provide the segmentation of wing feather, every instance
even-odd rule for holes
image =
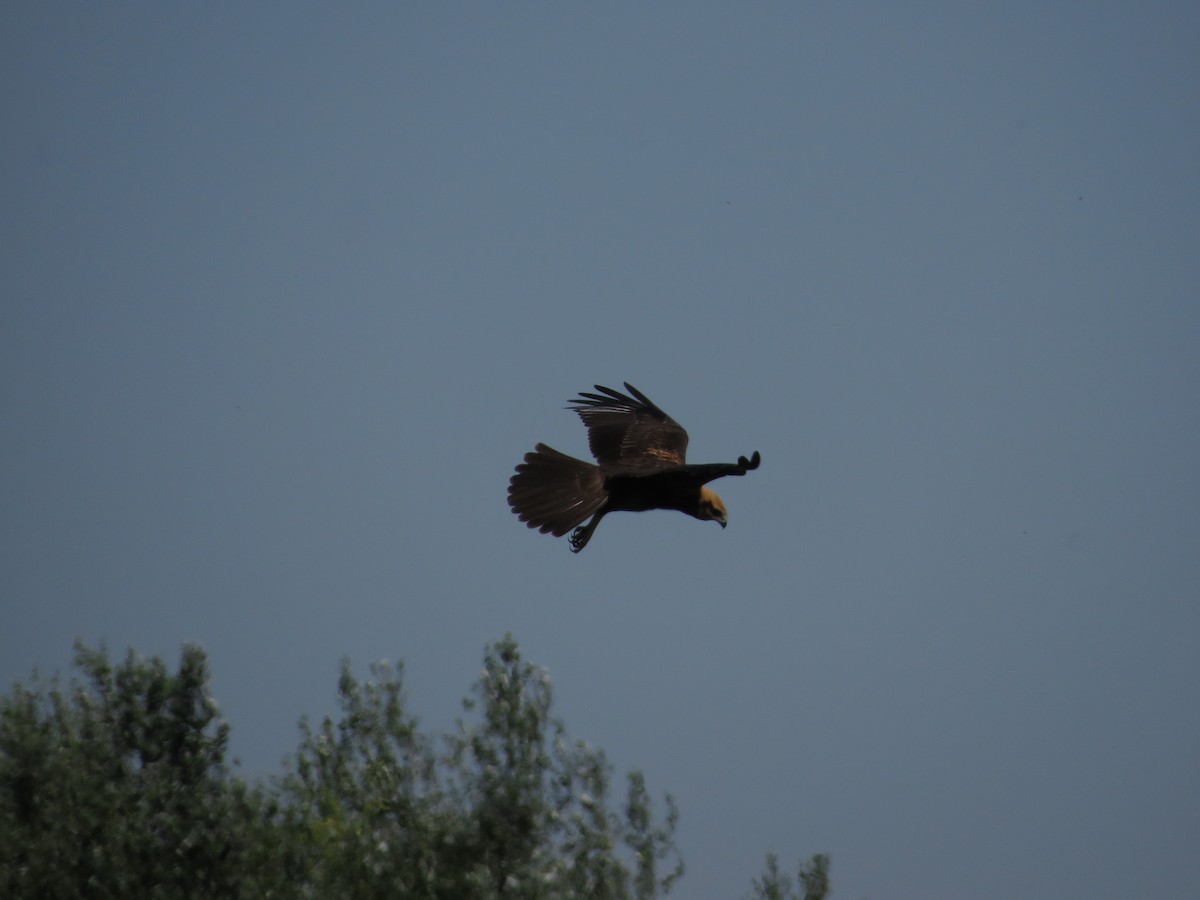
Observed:
[[[598,393],[580,392],[579,397],[569,402],[587,427],[591,452],[603,469],[655,469],[685,464],[688,436],[685,430],[645,395],[626,382],[627,395],[601,385],[594,386]]]

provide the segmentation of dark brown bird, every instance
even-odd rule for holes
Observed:
[[[559,537],[574,529],[569,540],[572,552],[583,550],[603,516],[614,511],[678,510],[701,520],[715,520],[724,528],[727,522],[726,505],[706,484],[725,475],[741,475],[760,466],[761,456],[756,450],[749,460],[743,456],[735,463],[686,465],[687,432],[634,386],[624,383],[629,395],[596,384],[596,393],[581,392],[579,397],[569,401],[588,429],[589,446],[598,466],[569,456],[540,443],[519,464],[508,488],[508,503],[516,515],[530,527]]]

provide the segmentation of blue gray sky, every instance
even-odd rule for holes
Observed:
[[[567,726],[678,799],[685,899],[740,897],[770,848],[789,861],[828,851],[840,898],[1191,897],[1200,826],[1200,9],[1193,3],[1013,4],[16,4],[0,13],[0,230],[0,446],[0,680],[66,668],[74,639],[176,659],[181,642],[202,644],[246,775],[278,772],[301,715],[332,711],[338,660],[405,659],[412,706],[431,729],[448,727],[477,672],[484,643],[512,632],[528,657],[548,667]],[[586,456],[584,429],[562,405],[579,390],[630,380],[689,429],[691,461],[726,461],[759,449],[761,470],[717,484],[731,511],[728,530],[665,512],[610,517],[581,555],[520,525],[504,503],[508,475],[537,440]]]

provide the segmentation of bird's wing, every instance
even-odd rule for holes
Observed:
[[[599,393],[581,392],[569,408],[577,412],[587,428],[591,452],[601,466],[606,468],[651,469],[685,464],[688,435],[682,427],[629,383],[624,383],[629,395],[598,385],[594,386]]]
[[[739,456],[737,463],[724,463],[689,465],[684,467],[682,472],[696,484],[702,485],[724,476],[742,476],[748,471],[757,469],[761,462],[761,454],[755,450],[751,457]]]

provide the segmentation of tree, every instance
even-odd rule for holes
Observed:
[[[325,719],[317,729],[303,722],[301,749],[282,785],[287,822],[294,831],[314,836],[306,864],[319,895],[433,898],[489,898],[654,897],[666,894],[684,871],[672,840],[678,813],[668,795],[666,822],[656,824],[642,775],[630,772],[623,816],[608,808],[609,766],[602,753],[568,737],[561,721],[551,716],[552,690],[548,673],[523,660],[511,636],[485,650],[483,673],[463,707],[478,720],[460,720],[456,732],[436,741],[421,735],[416,721],[405,712],[401,667],[372,666],[372,680],[360,685],[344,661],[339,682],[340,720]],[[659,863],[673,859],[674,868],[660,877]]]
[[[229,733],[206,689],[207,667],[201,650],[184,646],[178,671],[170,675],[161,660],[144,661],[131,652],[123,664],[113,668],[104,652],[76,645],[75,664],[86,677],[63,690],[56,681],[35,684],[33,690],[19,685],[0,703],[0,892],[9,897],[155,896],[237,897],[250,881],[246,873],[258,841],[247,838],[257,824],[260,797],[228,774],[223,759]]]
[[[761,878],[755,878],[752,883],[753,889],[750,900],[816,900],[826,900],[830,894],[829,873],[829,856],[825,854],[815,854],[807,864],[800,864],[798,871],[798,881],[803,894],[797,894],[790,875],[780,872],[777,854],[769,851],[766,855],[766,868]]]
[[[569,736],[563,722],[552,714],[553,690],[547,672],[523,659],[511,635],[484,650],[483,670],[452,733],[428,736],[407,709],[402,665],[375,664],[366,682],[357,681],[344,660],[338,681],[339,712],[314,726],[302,718],[299,749],[278,778],[249,786],[224,763],[230,732],[207,689],[207,662],[201,649],[184,646],[177,671],[130,652],[121,665],[110,664],[106,651],[76,645],[75,666],[81,675],[65,686],[37,678],[0,698],[0,897],[423,898],[430,900],[573,900],[647,900],[668,895],[685,871],[674,840],[679,811],[667,793],[661,818],[640,771],[628,772],[622,797],[612,798],[612,768],[602,751]],[[767,874],[753,882],[757,898],[794,898],[792,885],[769,853]],[[799,875],[807,900],[828,896],[827,857],[817,856]]]

